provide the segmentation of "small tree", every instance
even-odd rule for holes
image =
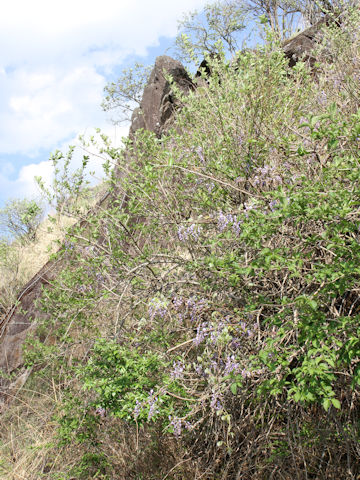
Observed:
[[[253,17],[262,17],[274,33],[282,40],[291,35],[295,30],[296,26],[302,15],[300,1],[296,0],[246,0],[248,13]]]
[[[143,91],[149,79],[152,68],[152,66],[145,66],[140,63],[136,63],[131,67],[123,70],[118,79],[114,82],[109,82],[104,89],[105,97],[102,103],[102,108],[106,111],[116,111],[116,119],[112,119],[113,123],[117,124],[128,121],[130,120],[133,110],[140,105]]]
[[[0,209],[0,227],[5,233],[9,233],[17,239],[18,238],[28,240],[35,240],[36,232],[43,218],[44,211],[40,204],[36,200],[20,199],[15,199],[7,202],[4,208]]]
[[[71,164],[75,148],[74,146],[70,146],[68,151],[65,155],[59,150],[52,154],[50,158],[54,168],[54,178],[51,185],[47,186],[44,182],[41,176],[34,177],[46,200],[51,206],[55,208],[58,214],[63,214],[70,217],[77,217],[79,212],[78,209],[78,201],[87,186],[89,182],[85,177],[85,172],[89,159],[89,155],[83,155],[81,166],[73,172],[71,168]]]
[[[297,6],[302,15],[304,19],[308,24],[312,25],[318,22],[322,18],[326,15],[337,15],[350,8],[355,7],[359,3],[358,0],[295,0],[293,3]]]
[[[176,39],[176,52],[178,57],[184,61],[193,61],[197,56],[197,60],[205,54],[213,55],[218,53],[220,48],[225,48],[230,54],[234,54],[240,47],[240,38],[239,33],[243,31],[246,25],[245,21],[247,13],[245,1],[239,0],[227,0],[206,4],[202,12],[194,11],[184,15],[178,26],[178,35]]]
[[[337,15],[345,10],[354,6],[358,3],[358,0],[246,0],[248,11],[253,16],[263,16],[270,27],[281,39],[284,39],[293,33],[297,24],[302,20],[305,24],[314,25],[326,15]]]
[[[259,19],[273,31],[279,40],[283,40],[292,35],[300,23],[314,25],[326,15],[337,15],[347,9],[359,4],[358,0],[224,0],[206,4],[202,12],[194,11],[186,14],[179,23],[179,31],[176,41],[176,51],[179,58],[186,61],[197,61],[205,55],[216,55],[222,49],[233,55],[240,48],[244,33],[247,26]]]

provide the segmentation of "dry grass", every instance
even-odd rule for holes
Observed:
[[[42,222],[37,231],[35,241],[15,241],[11,246],[5,262],[0,262],[0,311],[9,308],[16,300],[19,291],[46,263],[49,259],[51,255],[57,251],[70,227],[75,224],[78,219],[75,215],[72,217],[60,214],[53,218],[53,222],[48,217]],[[82,199],[78,200],[80,211],[79,218],[85,217],[87,212],[95,205],[108,189],[107,182],[103,182],[98,185],[88,190]]]
[[[0,264],[0,305],[5,310],[11,306],[16,301],[16,297],[19,291],[46,263],[54,252],[56,252],[69,227],[75,223],[75,219],[63,216],[61,216],[53,224],[48,218],[43,221],[38,230],[37,235],[35,240],[31,242],[24,242],[16,241],[11,246],[5,262]]]
[[[3,412],[0,430],[0,478],[7,480],[30,480],[42,477],[42,472],[50,467],[50,461],[52,450],[51,444],[54,436],[55,425],[51,418],[56,406],[57,398],[55,389],[36,393],[31,387],[31,383],[16,394],[10,407]]]
[[[20,272],[25,282],[31,279],[42,267],[48,260],[51,254],[57,250],[69,227],[70,227],[75,223],[75,219],[64,216],[62,216],[54,223],[50,222],[47,218],[41,225],[38,232],[36,241],[19,247],[21,255]]]
[[[154,480],[170,478],[178,478],[182,480],[189,480],[194,477],[189,471],[192,464],[191,459],[187,457],[174,440],[163,435],[160,427],[154,430],[146,428],[139,431],[121,420],[110,416],[102,419],[97,427],[97,444],[93,449],[87,444],[78,443],[62,447],[58,443],[57,430],[58,426],[54,418],[62,399],[62,385],[56,385],[36,375],[18,392],[2,415],[0,427],[0,476],[2,480],[75,479],[77,474],[72,474],[82,457],[92,451],[103,454],[111,463],[111,478],[126,480],[130,478]],[[91,478],[104,478],[100,475]],[[140,471],[143,476],[138,477]]]

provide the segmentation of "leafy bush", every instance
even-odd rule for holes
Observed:
[[[72,217],[78,218],[81,214],[81,201],[90,182],[86,176],[86,171],[90,156],[85,154],[82,157],[81,164],[75,171],[73,168],[73,158],[75,150],[75,146],[70,146],[68,151],[65,155],[61,151],[57,151],[49,157],[54,170],[54,176],[51,185],[46,185],[41,176],[34,177],[44,197],[49,205],[56,209],[56,213]]]
[[[117,118],[113,120],[114,124],[128,121],[131,119],[131,115],[134,109],[139,106],[142,98],[143,91],[149,79],[152,68],[152,66],[145,66],[142,64],[137,62],[132,67],[123,70],[119,78],[115,82],[111,82],[104,88],[105,96],[102,106],[105,111],[114,110],[117,114]]]
[[[125,152],[117,152],[119,172],[111,202],[69,236],[60,254],[66,267],[43,297],[44,319],[38,322],[37,338],[29,342],[30,362],[60,385],[63,395],[58,410],[62,446],[77,441],[92,451],[101,449],[101,457],[90,456],[86,465],[80,461],[81,472],[97,468],[110,477],[139,475],[135,467],[141,443],[153,460],[159,453],[161,440],[177,446],[146,478],[249,478],[260,479],[289,477],[355,478],[359,473],[359,300],[359,163],[360,107],[357,84],[360,55],[359,16],[354,14],[337,30],[329,27],[317,55],[320,62],[315,73],[303,62],[291,70],[272,34],[263,49],[239,54],[231,64],[221,57],[212,59],[209,84],[184,97],[177,91],[183,105],[172,131],[161,139],[143,130]],[[115,443],[123,434],[133,447],[117,465],[109,438]],[[108,156],[114,160],[114,150],[108,149]]]
[[[8,201],[5,206],[0,211],[0,226],[5,233],[9,233],[16,239],[34,240],[38,228],[43,218],[44,211],[40,203],[34,200],[22,199],[13,199],[15,200]]]

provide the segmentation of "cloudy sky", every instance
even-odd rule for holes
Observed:
[[[41,175],[46,179],[51,178],[51,168],[48,159],[51,152],[73,143],[79,133],[91,133],[91,127],[100,127],[108,134],[120,138],[124,130],[114,128],[100,106],[104,87],[109,80],[114,80],[119,72],[134,59],[148,63],[170,46],[177,31],[177,21],[185,11],[202,8],[207,0],[185,0],[181,2],[170,0],[65,0],[58,1],[44,0],[13,0],[1,2],[0,31],[0,208],[8,198],[37,195],[37,190],[33,180],[34,175]]]

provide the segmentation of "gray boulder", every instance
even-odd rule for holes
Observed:
[[[283,50],[286,56],[289,60],[289,66],[291,67],[295,66],[298,61],[301,60],[309,62],[312,67],[316,60],[313,51],[317,44],[321,42],[322,38],[322,29],[325,24],[328,25],[331,21],[329,17],[325,17],[316,24],[293,37],[287,40],[283,44]]]
[[[171,89],[171,85],[165,76],[171,76],[179,89],[185,93],[194,88],[193,82],[180,62],[164,55],[157,58],[148,83],[145,87],[140,107],[135,110],[132,115],[130,131],[130,137],[133,138],[136,131],[142,128],[153,132],[159,137],[168,127],[174,112],[178,105],[178,103]]]

